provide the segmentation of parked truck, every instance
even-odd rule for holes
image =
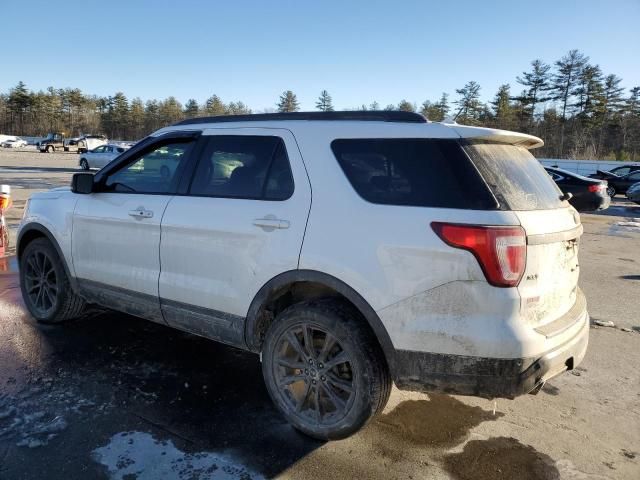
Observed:
[[[55,133],[50,133],[42,140],[37,145],[40,152],[47,153],[52,153],[57,150],[62,151],[65,145],[65,132],[57,132]]]
[[[38,144],[38,148],[41,152],[52,153],[56,151],[66,151],[71,152],[84,153],[97,147],[105,144],[109,141],[105,135],[93,135],[89,134],[79,137],[67,138],[64,132],[57,132],[55,133],[49,133],[45,139],[41,140]]]

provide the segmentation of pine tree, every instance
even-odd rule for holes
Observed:
[[[205,106],[205,112],[209,115],[213,116],[224,115],[227,113],[227,108],[223,102],[218,96],[214,94],[206,101]]]
[[[236,115],[249,114],[253,112],[249,109],[243,102],[239,101],[237,102],[230,102],[227,106],[226,113],[230,115]]]
[[[493,119],[495,126],[502,129],[514,129],[514,109],[511,103],[510,84],[504,84],[500,86],[494,99],[491,103],[494,112]]]
[[[332,103],[332,98],[327,91],[328,90],[323,90],[320,95],[316,103],[316,108],[321,111],[327,112],[334,111]]]
[[[160,115],[159,116],[160,105],[158,101],[154,99],[146,102],[145,107],[145,129],[147,132],[151,132],[160,128],[161,124]]]
[[[612,126],[614,119],[620,120],[617,115],[623,110],[624,104],[623,96],[624,90],[620,85],[622,79],[613,74],[605,76],[602,90],[600,110],[601,116],[597,153],[600,153],[604,138],[605,129]]]
[[[20,81],[14,88],[10,90],[7,102],[8,109],[13,119],[15,132],[19,135],[23,135],[25,132],[25,116],[30,105],[31,101],[31,96],[24,82]]]
[[[185,105],[184,112],[184,114],[186,118],[190,118],[197,117],[199,113],[199,107],[197,101],[194,99],[189,99]]]
[[[550,65],[544,63],[542,60],[536,59],[531,62],[532,70],[529,72],[523,72],[523,77],[517,77],[517,82],[526,87],[524,98],[521,100],[530,115],[530,123],[532,124],[535,118],[535,109],[538,104],[548,100],[544,93],[549,89],[549,75]]]
[[[289,112],[295,112],[299,110],[299,104],[296,96],[291,90],[287,90],[280,96],[279,101],[277,105],[278,112],[284,113]]]
[[[162,126],[166,126],[174,123],[182,119],[183,115],[182,109],[183,110],[182,106],[178,100],[175,97],[171,96],[166,99],[160,103],[158,114],[159,114],[159,119]]]
[[[443,93],[439,101],[435,103],[430,102],[432,101],[427,100],[422,104],[421,108],[420,113],[424,116],[429,120],[439,122],[445,120],[446,117],[449,111],[448,100],[448,95],[445,93]]]
[[[550,99],[560,102],[561,108],[561,126],[559,152],[559,156],[562,157],[564,150],[564,132],[568,109],[575,88],[579,80],[580,73],[589,59],[577,50],[572,50],[559,60],[555,62],[556,70],[552,77],[550,87]]]
[[[440,99],[436,105],[436,109],[435,113],[438,114],[434,117],[434,121],[442,121],[446,119],[450,112],[450,108],[448,102],[448,94],[443,92]]]
[[[470,81],[462,89],[456,89],[456,93],[461,97],[454,102],[459,108],[455,118],[458,119],[463,123],[468,123],[473,125],[477,124],[481,113],[484,109],[479,100],[480,96],[480,85],[474,81]]]
[[[136,97],[131,101],[129,118],[130,122],[129,128],[127,134],[125,135],[125,139],[132,140],[136,140],[142,138],[145,132],[145,115],[144,104],[140,98]]]
[[[408,112],[415,112],[416,109],[414,104],[411,103],[404,99],[399,102],[397,109],[401,111]]]
[[[577,115],[584,121],[588,121],[598,115],[602,103],[603,85],[603,79],[601,70],[599,66],[595,65],[586,64],[582,69],[579,75],[578,84],[572,93],[577,97],[577,101],[574,105],[577,109]]]

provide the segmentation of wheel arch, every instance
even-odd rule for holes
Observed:
[[[274,319],[273,308],[278,312],[292,304],[309,299],[331,296],[345,300],[353,306],[362,316],[373,332],[381,348],[392,376],[395,371],[395,351],[390,336],[376,312],[360,294],[341,280],[333,276],[322,272],[311,270],[294,270],[280,274],[269,281],[258,291],[251,303],[247,315],[245,325],[245,342],[249,350],[256,352],[261,351],[264,335]]]
[[[61,261],[65,271],[65,273],[74,291],[77,291],[75,278],[70,273],[66,259],[57,241],[52,233],[47,228],[40,224],[34,222],[26,225],[20,230],[16,243],[16,252],[19,263],[27,245],[37,238],[46,238],[53,246]]]

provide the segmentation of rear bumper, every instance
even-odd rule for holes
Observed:
[[[575,335],[561,344],[539,356],[532,358],[505,359],[441,354],[403,350],[396,350],[394,379],[399,389],[427,392],[432,391],[462,395],[470,395],[488,398],[513,398],[537,390],[547,381],[565,371],[575,369],[583,359],[587,349],[589,333],[589,317],[584,303],[584,307],[576,311],[572,309],[575,321],[566,323],[576,324],[580,322],[581,326]]]
[[[590,195],[583,195],[577,198],[572,204],[577,210],[582,211],[595,211],[607,209],[610,205],[611,201],[610,197],[607,195],[588,194]]]

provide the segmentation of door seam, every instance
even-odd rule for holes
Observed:
[[[160,293],[160,280],[162,272],[162,263],[161,256],[162,244],[163,222],[164,216],[167,209],[170,204],[174,199],[176,195],[173,195],[168,201],[165,206],[161,215],[159,226],[159,246],[158,251],[159,271],[157,281],[157,295],[159,308],[161,317],[167,326],[169,324],[164,315],[162,307],[162,301]]]

